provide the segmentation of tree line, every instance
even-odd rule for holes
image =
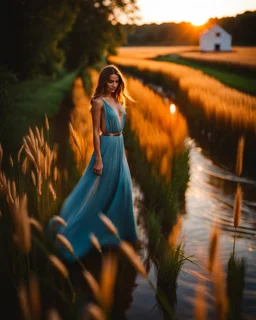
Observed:
[[[254,31],[254,27],[256,24],[256,11],[247,11],[242,14],[239,14],[234,17],[214,18],[209,19],[203,26],[196,27],[187,22],[175,23],[172,22],[168,23],[163,23],[159,25],[152,23],[139,26],[133,24],[132,29],[127,25],[124,27],[126,36],[126,40],[125,45],[129,46],[146,45],[144,46],[155,45],[198,45],[201,32],[214,24],[217,24],[221,26],[232,35],[232,44],[240,46],[256,46],[256,34]]]
[[[0,70],[4,68],[15,75],[20,79],[35,78],[39,76],[53,76],[59,73],[63,70],[75,69],[81,66],[92,65],[101,59],[103,53],[113,53],[114,48],[121,44],[123,40],[123,28],[120,22],[120,16],[125,15],[128,22],[131,23],[135,17],[137,8],[136,0],[54,0],[5,0],[0,3],[1,35],[2,44],[0,54]]]

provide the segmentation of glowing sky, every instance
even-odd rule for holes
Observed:
[[[204,24],[210,17],[234,16],[245,11],[251,11],[256,10],[256,0],[174,0],[136,0],[140,9],[140,15],[142,19],[139,24],[155,22],[156,23],[189,21],[196,25]]]

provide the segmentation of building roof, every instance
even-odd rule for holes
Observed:
[[[223,31],[228,34],[230,35],[227,31],[217,24],[212,25],[211,27],[207,28],[204,30],[203,31],[201,34],[201,35],[205,34],[209,32],[213,29],[217,29]]]

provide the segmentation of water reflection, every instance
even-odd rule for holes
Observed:
[[[256,244],[255,237],[256,233],[255,226],[255,207],[254,202],[256,191],[256,181],[244,178],[240,178],[230,172],[219,167],[202,154],[202,150],[198,148],[193,140],[189,138],[188,143],[190,146],[190,180],[186,195],[186,214],[183,225],[185,238],[186,252],[191,254],[195,254],[201,267],[207,261],[208,253],[209,236],[213,223],[217,222],[222,231],[220,241],[220,257],[227,274],[228,279],[232,278],[232,271],[235,267],[239,275],[236,283],[240,288],[240,293],[236,295],[236,299],[243,299],[241,310],[242,315],[249,317],[256,312],[255,306],[252,302],[256,295],[256,283],[253,275],[256,271]],[[208,276],[201,268],[194,266],[186,266],[187,275],[181,274],[178,284],[177,300],[178,298],[177,315],[182,318],[192,319],[192,313],[194,301],[195,287],[198,278],[198,274]],[[235,258],[231,260],[229,259],[233,249],[234,234],[233,219],[233,207],[236,187],[238,180],[243,190],[243,201],[241,221],[237,231]],[[214,313],[209,304],[209,319],[214,318]],[[242,286],[242,280],[238,280],[244,277],[244,285],[243,298],[241,298]],[[190,315],[183,311],[190,310]],[[242,268],[244,271],[244,276],[242,276]],[[209,299],[213,299],[210,294]],[[208,289],[210,293],[210,285]]]

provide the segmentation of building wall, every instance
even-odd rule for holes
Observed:
[[[217,25],[208,30],[201,34],[200,39],[200,50],[203,51],[230,51],[231,49],[231,42],[232,38],[230,34],[229,34],[223,29],[219,26]],[[219,36],[216,35],[219,34]]]

